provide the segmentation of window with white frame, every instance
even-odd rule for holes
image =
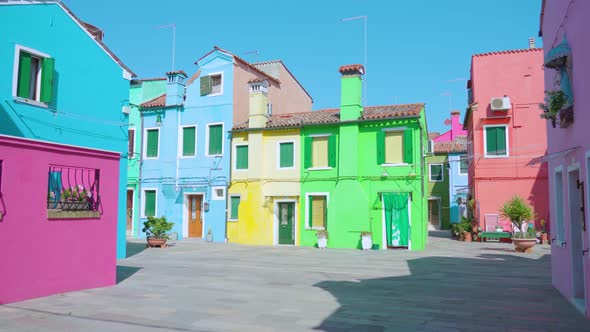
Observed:
[[[55,64],[55,60],[48,55],[25,47],[17,46],[16,50],[15,67],[14,95],[17,97],[44,103],[50,103],[53,101]]]
[[[485,125],[484,128],[484,149],[486,158],[503,157],[509,157],[508,125]]]
[[[200,77],[200,95],[202,96],[211,95],[209,96],[215,95],[219,95],[223,93],[223,77],[222,73],[212,73],[212,74]]]
[[[159,154],[159,128],[146,128],[145,133],[146,133],[145,138],[144,153],[145,159],[154,159],[158,158]]]
[[[227,188],[220,186],[213,186],[215,187],[211,187],[212,196],[212,200],[225,200],[225,189]]]
[[[235,144],[234,161],[235,159],[234,168],[236,170],[247,170],[248,168],[248,157],[249,149],[248,144],[237,144],[236,146]]]
[[[565,242],[565,237],[564,212],[564,203],[563,192],[564,194],[563,185],[563,173],[560,169],[554,173],[554,186],[555,208],[555,213],[556,237],[557,241],[561,243]]]
[[[312,229],[327,229],[327,206],[328,196],[325,194],[308,194],[306,204],[307,208],[306,223],[306,227]]]
[[[278,164],[279,162],[279,168],[293,168],[294,166],[294,142],[290,141],[292,142],[279,142],[279,147],[278,151],[279,157]]]
[[[218,156],[223,154],[223,124],[219,123],[214,124],[207,124],[207,156]]]
[[[444,175],[443,171],[444,169],[443,164],[429,164],[429,181],[432,182],[440,182],[444,181]]]
[[[155,189],[144,189],[143,191],[144,201],[143,208],[144,206],[143,213],[143,217],[154,216],[156,216],[157,210],[157,190]]]
[[[459,158],[459,175],[467,175],[468,173],[469,161],[467,155],[461,155]]]
[[[181,136],[181,157],[192,157],[196,156],[196,126],[192,125],[188,125],[186,126],[182,126],[180,134]]]
[[[133,128],[129,128],[128,131],[128,158],[130,159],[134,159],[135,155],[135,129]]]
[[[228,213],[230,222],[231,221],[237,221],[239,216],[238,212],[239,210],[239,205],[241,201],[241,196],[239,195],[230,195],[229,204],[229,213]]]

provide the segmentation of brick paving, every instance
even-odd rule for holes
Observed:
[[[204,242],[200,240],[183,240],[166,249],[145,249],[142,242],[131,242],[127,245],[132,256],[118,262],[118,286],[74,292],[0,306],[0,331],[373,331],[590,331],[590,323],[550,285],[550,251],[548,246],[537,246],[533,254],[514,254],[509,243],[463,243],[446,238],[446,232],[432,232],[426,251],[412,252],[399,250],[381,251],[339,250],[290,247],[260,247]]]

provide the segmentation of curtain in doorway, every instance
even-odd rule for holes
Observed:
[[[409,225],[408,202],[408,193],[383,193],[383,202],[384,206],[387,244],[389,246],[408,246],[409,242]]]

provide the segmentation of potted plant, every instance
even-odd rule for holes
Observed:
[[[210,228],[209,227],[206,235],[206,241],[208,242],[212,242],[213,240],[212,229]]]
[[[366,251],[372,248],[373,243],[372,242],[372,233],[370,232],[361,232],[361,239],[362,249]]]
[[[542,226],[541,237],[541,243],[545,245],[548,244],[548,235],[546,231],[546,221],[543,219],[542,218],[540,222]]]
[[[167,222],[165,215],[160,218],[150,216],[146,222],[144,222],[144,227],[141,231],[146,233],[147,239],[147,247],[154,247],[158,246],[162,247],[166,247],[166,243],[169,236],[165,233],[171,230],[174,224],[173,222]]]
[[[451,224],[451,233],[453,237],[459,237],[460,230],[459,229],[459,223],[455,223]]]
[[[318,248],[323,249],[327,248],[328,232],[325,230],[318,230],[316,233],[316,234],[318,241]]]
[[[471,233],[473,226],[472,228],[472,223],[470,219],[464,217],[463,216],[460,224],[460,228],[462,232],[462,239],[466,242],[471,242],[472,240],[472,233]]]
[[[500,225],[496,225],[495,230],[497,232],[503,232],[503,227]]]
[[[567,97],[563,91],[559,90],[552,91],[545,91],[545,103],[539,104],[539,108],[543,111],[540,117],[552,121],[553,128],[557,127],[556,126],[556,121],[559,114],[562,109],[566,106],[567,102]],[[560,118],[560,127],[561,125],[561,116]]]
[[[515,229],[518,229],[514,233],[511,239],[515,246],[515,250],[518,252],[532,252],[532,247],[536,244],[535,229],[529,225],[526,231],[523,231],[523,226],[527,226],[527,221],[534,219],[534,212],[532,207],[528,204],[520,196],[515,195],[512,199],[504,203],[499,210],[500,216],[510,220]]]

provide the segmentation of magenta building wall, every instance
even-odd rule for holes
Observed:
[[[556,230],[558,220],[562,220],[563,230],[560,235],[553,231],[552,238],[556,238],[552,245],[552,280],[556,288],[590,318],[590,258],[586,250],[590,247],[588,223],[590,219],[590,137],[590,95],[587,90],[590,85],[590,22],[587,17],[590,13],[590,1],[544,0],[541,16],[541,32],[543,39],[545,56],[566,37],[571,51],[572,86],[574,103],[574,122],[567,128],[554,127],[547,122],[548,144],[548,154],[547,158],[550,180],[549,184],[550,202],[554,211],[551,223],[552,229]],[[548,67],[545,71],[546,90],[558,89],[555,83],[558,72]],[[585,219],[581,214],[577,216],[575,210],[582,207],[582,202],[585,206]],[[579,188],[570,184],[570,177],[583,183]],[[560,174],[563,194],[561,196],[556,181]],[[571,189],[575,195],[583,195],[584,199],[570,199]],[[559,205],[563,204],[563,210],[554,208]]]
[[[119,154],[101,151],[42,142],[0,135],[1,176],[0,181],[0,242],[2,246],[0,253],[0,304],[77,290],[113,285],[116,281],[117,202],[118,196]],[[65,219],[49,219],[47,209],[49,165],[57,165],[100,169],[100,216],[93,218]]]
[[[460,111],[452,111],[450,120],[451,124],[451,129],[437,137],[432,140],[436,143],[443,142],[449,142],[453,141],[456,137],[461,136],[467,136],[467,130],[463,129],[463,125],[460,122]]]

